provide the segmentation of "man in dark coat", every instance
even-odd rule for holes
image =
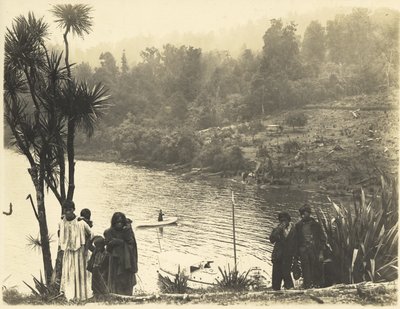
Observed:
[[[294,252],[293,250],[294,246],[293,239],[294,241],[294,227],[290,215],[286,212],[280,212],[278,215],[279,225],[273,229],[269,239],[274,245],[274,247],[271,258],[273,264],[272,277],[272,288],[275,290],[280,290],[283,279],[285,289],[293,288],[293,283],[291,275],[291,271]]]
[[[311,217],[311,208],[306,204],[299,209],[300,214],[302,219],[296,224],[294,229],[295,231],[294,236],[295,240],[296,254],[300,259],[303,277],[303,287],[305,288],[318,287],[322,285],[323,278],[322,269],[323,255],[323,251],[326,242],[326,238],[321,226],[315,219]]]

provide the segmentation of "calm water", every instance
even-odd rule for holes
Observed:
[[[77,161],[76,166],[76,183],[75,200],[77,211],[83,208],[90,208],[92,212],[93,228],[95,234],[101,234],[109,225],[112,214],[116,211],[122,211],[135,222],[156,219],[160,208],[169,216],[179,216],[178,226],[164,227],[161,234],[158,228],[136,230],[135,235],[138,243],[139,257],[138,289],[150,292],[157,290],[157,283],[158,254],[161,250],[175,250],[197,254],[213,258],[225,257],[232,258],[233,254],[231,217],[231,190],[235,191],[236,205],[235,211],[236,223],[236,233],[238,256],[249,255],[261,266],[269,271],[271,266],[269,261],[272,247],[267,238],[276,222],[276,216],[279,211],[286,210],[297,220],[297,209],[306,201],[315,206],[327,207],[326,197],[313,193],[282,189],[261,190],[254,186],[248,186],[225,179],[201,180],[188,180],[176,175],[122,164],[82,161]],[[2,238],[1,246],[4,257],[3,261],[2,282],[8,275],[12,275],[4,284],[9,287],[16,285],[23,291],[28,291],[21,281],[33,282],[30,275],[38,276],[42,266],[41,252],[28,246],[27,235],[37,237],[39,229],[29,201],[25,199],[29,193],[35,196],[33,186],[27,173],[28,163],[25,158],[10,151],[5,151],[2,169],[3,184],[2,209],[7,211],[10,201],[14,206],[12,216],[2,216]],[[55,259],[57,246],[56,232],[60,214],[60,206],[49,191],[46,201],[49,232],[53,235],[52,250],[52,258]]]

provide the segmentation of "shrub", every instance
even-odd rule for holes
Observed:
[[[252,137],[252,140],[254,144],[255,137],[257,133],[265,129],[261,121],[259,120],[254,120],[249,123],[249,131]]]
[[[196,160],[200,166],[205,167],[210,167],[215,165],[215,157],[216,157],[221,154],[223,150],[219,143],[218,143],[214,141],[212,143],[206,144],[203,145],[197,157],[196,156]]]
[[[239,146],[234,146],[230,148],[223,148],[222,145],[215,141],[211,143],[204,145],[196,159],[197,162],[203,167],[210,167],[211,171],[215,172],[220,171],[237,171],[242,169],[245,167],[246,163],[241,150]]]
[[[354,205],[344,205],[331,202],[333,209],[333,216],[326,215],[320,210],[317,214],[327,236],[327,241],[332,248],[333,262],[338,273],[339,280],[344,283],[350,283],[364,281],[389,281],[397,278],[398,234],[398,200],[397,181],[393,180],[387,183],[382,176],[380,188],[370,200],[366,201],[364,192],[361,188],[359,195],[353,195]]]
[[[286,117],[285,122],[288,126],[294,127],[304,127],[307,123],[307,118],[305,114],[301,112],[297,113],[291,113]]]
[[[162,292],[167,293],[182,293],[180,294],[186,293],[187,289],[188,289],[187,285],[187,281],[188,277],[183,274],[184,273],[180,271],[180,267],[178,267],[178,272],[175,276],[174,281],[172,281],[169,277],[165,277],[160,274],[159,273],[159,278],[160,288]]]
[[[266,146],[262,144],[260,145],[259,145],[257,149],[256,156],[258,158],[263,158],[268,157],[269,154]]]
[[[14,288],[3,288],[2,295],[3,293],[3,301],[8,304],[11,305],[21,304],[23,302],[26,297],[19,292]]]
[[[299,151],[301,147],[299,143],[300,142],[294,141],[288,140],[290,141],[286,141],[283,145],[283,148],[284,152],[289,154],[291,153],[295,153]]]
[[[254,284],[253,280],[248,277],[249,275],[250,270],[247,271],[240,274],[237,270],[231,270],[229,264],[228,265],[228,271],[225,270],[227,269],[222,270],[221,267],[218,267],[220,272],[222,276],[222,280],[218,280],[217,278],[218,286],[221,290],[236,291],[240,291],[249,290]]]
[[[235,147],[230,148],[225,159],[228,161],[226,161],[227,165],[226,168],[229,170],[233,171],[237,171],[243,169],[245,165],[245,162],[241,148],[237,146],[233,146]]]
[[[244,123],[245,124],[241,124],[237,125],[237,129],[236,127],[238,133],[241,134],[247,134],[245,133],[249,132],[249,128],[248,124]]]
[[[176,146],[178,150],[178,162],[181,163],[187,163],[191,162],[194,158],[196,153],[197,153],[199,147],[199,143],[196,137],[193,132],[184,132],[179,134],[178,133]]]

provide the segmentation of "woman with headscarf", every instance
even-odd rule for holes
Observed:
[[[136,274],[138,270],[137,262],[138,260],[137,246],[134,234],[131,225],[131,220],[127,219],[125,215],[121,212],[117,212],[112,216],[111,223],[111,227],[104,232],[105,242],[109,255],[108,288],[108,292],[124,295],[133,295],[133,288],[136,284]]]
[[[274,245],[274,247],[271,258],[273,264],[272,277],[272,288],[276,291],[281,289],[282,280],[284,283],[284,287],[286,290],[294,287],[291,274],[294,252],[293,242],[294,238],[294,227],[290,215],[286,212],[280,212],[278,215],[279,225],[273,229],[269,239]]]

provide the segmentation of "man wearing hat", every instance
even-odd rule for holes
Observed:
[[[301,220],[295,225],[294,232],[294,237],[296,250],[296,254],[300,259],[303,276],[303,284],[304,288],[308,288],[321,286],[322,282],[322,273],[323,251],[326,241],[325,235],[320,224],[315,219],[311,217],[311,209],[309,205],[306,204],[299,209]]]
[[[275,290],[280,290],[283,279],[285,289],[293,288],[293,283],[290,272],[291,272],[292,263],[294,252],[293,250],[294,246],[293,240],[294,232],[294,227],[290,215],[286,212],[280,212],[278,215],[279,225],[273,229],[269,239],[274,245],[274,247],[271,258],[273,264],[272,277],[272,288]]]

